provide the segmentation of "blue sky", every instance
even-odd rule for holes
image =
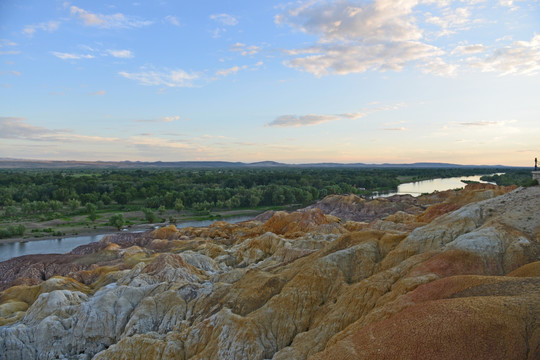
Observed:
[[[423,161],[483,164],[529,165],[540,152],[540,1],[485,0],[267,1],[58,1],[23,1],[5,0],[0,2],[0,157],[69,160],[202,160],[251,161],[273,160],[289,163],[326,162],[405,163]]]

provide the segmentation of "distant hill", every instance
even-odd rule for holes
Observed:
[[[159,161],[153,162],[131,161],[79,161],[71,160],[67,161],[49,160],[34,160],[18,159],[0,158],[0,169],[37,169],[41,168],[45,169],[80,168],[117,169],[156,168],[231,168],[254,167],[258,168],[273,167],[285,167],[342,168],[462,168],[512,168],[511,166],[497,165],[465,165],[446,163],[434,163],[424,162],[405,164],[392,164],[388,163],[378,164],[352,163],[318,163],[296,164],[289,164],[272,161],[264,161],[249,163],[221,161],[185,161],[169,162]]]

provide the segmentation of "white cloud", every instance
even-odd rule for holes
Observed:
[[[276,16],[277,24],[286,23],[307,33],[320,35],[325,42],[333,40],[360,40],[368,42],[417,40],[422,37],[421,31],[415,24],[411,15],[413,7],[417,4],[418,0],[403,0],[398,2],[391,0],[378,0],[361,6],[352,1],[345,1],[324,3],[318,2],[308,2],[297,8],[290,9],[284,14]]]
[[[458,66],[453,64],[449,64],[445,62],[441,57],[437,57],[428,60],[420,66],[422,72],[435,75],[442,76],[450,77],[455,75],[458,68]]]
[[[280,116],[268,124],[268,126],[277,127],[292,127],[307,126],[319,124],[331,121],[339,120],[340,117],[333,115],[323,115],[310,114],[306,115],[299,116],[295,115],[284,115]]]
[[[228,14],[222,13],[220,14],[214,14],[210,15],[210,19],[211,19],[220,23],[227,26],[234,26],[238,24],[238,20],[234,17]]]
[[[100,90],[95,92],[89,93],[90,96],[102,96],[106,94],[106,91],[104,90]]]
[[[63,60],[68,60],[87,59],[91,59],[96,57],[90,54],[80,54],[70,53],[54,52],[53,50],[52,54],[57,57]]]
[[[508,7],[510,11],[515,11],[519,9],[519,6],[515,3],[519,2],[523,2],[528,0],[499,0],[499,5],[504,7]]]
[[[119,72],[119,75],[129,79],[137,81],[143,85],[152,86],[158,86],[160,85],[170,87],[192,87],[194,80],[198,79],[199,75],[195,73],[187,73],[186,71],[178,69],[179,70],[173,70],[162,72],[150,70],[151,71],[144,71],[136,73]]]
[[[472,44],[468,45],[461,45],[456,47],[452,52],[452,54],[467,54],[465,55],[481,53],[486,51],[488,49],[482,44]]]
[[[408,62],[419,60],[424,60],[443,53],[441,50],[434,46],[414,41],[404,41],[406,42],[371,44],[332,44],[317,46],[302,50],[296,50],[297,54],[306,53],[310,55],[303,57],[299,57],[283,62],[286,66],[297,68],[304,71],[312,73],[317,76],[325,75],[330,73],[339,74],[344,74],[364,72],[368,70],[378,70],[383,71],[392,70],[401,71]]]
[[[133,53],[129,50],[114,50],[108,49],[110,50],[106,50],[108,54],[114,57],[119,58],[132,58],[134,57]]]
[[[215,74],[218,76],[227,76],[231,74],[235,74],[240,70],[246,69],[248,67],[245,65],[243,66],[235,66],[230,68],[218,70]]]
[[[470,28],[471,22],[471,9],[464,7],[453,9],[449,7],[445,8],[440,16],[435,16],[430,13],[426,13],[426,22],[440,27],[441,31],[437,34],[440,36],[449,35],[459,31],[465,30]]]
[[[404,131],[408,130],[404,127],[397,127],[393,128],[384,128],[385,131]]]
[[[363,4],[350,0],[337,2],[309,1],[289,9],[275,18],[277,24],[287,24],[301,31],[318,37],[316,44],[302,49],[293,49],[285,52],[294,58],[283,62],[287,66],[312,73],[317,76],[329,74],[344,74],[364,72],[369,70],[384,71],[390,70],[401,71],[408,63],[415,62],[425,63],[445,53],[440,49],[423,41],[423,30],[419,28],[413,15],[413,10],[419,0],[403,0],[398,2],[391,0],[377,0]],[[430,71],[435,66],[432,62],[426,69]]]
[[[234,52],[239,52],[242,56],[253,55],[254,55],[260,52],[261,48],[261,47],[253,45],[248,46],[245,44],[238,42],[236,43],[230,47],[230,50]]]
[[[108,15],[93,13],[76,6],[71,6],[70,11],[71,15],[76,16],[81,20],[85,26],[93,26],[103,28],[126,28],[141,27],[151,25],[152,21],[143,20],[135,17],[125,15],[120,13]]]
[[[499,72],[503,75],[513,74],[522,75],[535,75],[540,73],[540,35],[534,35],[530,41],[514,41],[511,45],[497,49],[491,54],[483,58],[469,58],[468,61],[471,66],[479,69],[484,72]]]
[[[180,26],[181,24],[177,17],[170,15],[169,15],[164,18],[165,21],[175,26]]]
[[[59,27],[60,26],[60,22],[56,21],[47,21],[49,22],[44,22],[34,25],[29,25],[24,28],[22,32],[26,35],[29,36],[33,36],[37,30],[41,30],[45,31],[50,32],[56,31]]]
[[[180,120],[180,116],[166,116],[161,119],[165,122],[171,122]]]

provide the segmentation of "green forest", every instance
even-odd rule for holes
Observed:
[[[65,234],[61,227],[66,224],[88,227],[107,226],[118,228],[135,223],[173,222],[188,217],[196,218],[218,216],[220,211],[250,209],[262,211],[287,206],[305,206],[332,194],[356,194],[369,196],[376,191],[392,191],[401,183],[434,178],[473,175],[500,172],[500,169],[446,168],[257,168],[216,169],[121,170],[63,169],[47,170],[0,170],[0,238],[22,236],[27,230],[25,224],[32,223],[36,229],[31,229],[35,236],[60,236]],[[130,219],[122,214],[139,212]],[[55,219],[62,220],[51,225],[47,223]]]

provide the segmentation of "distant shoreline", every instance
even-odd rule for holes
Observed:
[[[60,236],[48,236],[34,237],[24,238],[24,237],[0,239],[0,244],[22,243],[29,242],[39,241],[44,240],[49,240],[69,238],[86,236],[105,235],[124,232],[110,229],[87,229],[81,231],[76,235],[73,234]],[[155,226],[159,226],[168,225],[168,223],[163,223],[157,224],[153,224],[135,225],[130,228],[129,227],[127,232],[131,232],[135,229],[136,230],[152,230]]]
[[[6,244],[32,242],[43,240],[51,240],[87,236],[104,235],[127,232],[135,232],[152,230],[158,227],[162,227],[172,225],[178,226],[180,224],[187,222],[210,221],[226,221],[227,218],[239,216],[252,216],[254,217],[262,213],[260,211],[242,210],[234,210],[232,211],[224,212],[225,215],[220,218],[200,220],[184,220],[176,223],[164,222],[156,223],[136,224],[125,227],[119,231],[114,228],[106,229],[103,228],[99,229],[95,229],[83,227],[76,229],[77,234],[73,234],[58,236],[24,237],[17,237],[2,239],[0,239],[0,244]]]

